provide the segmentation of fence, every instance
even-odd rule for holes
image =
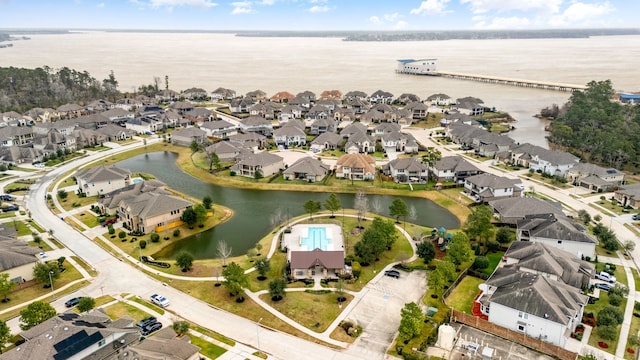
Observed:
[[[452,321],[464,324],[505,339],[522,345],[548,355],[553,356],[561,360],[576,360],[578,354],[535,338],[530,337],[523,333],[514,331],[497,325],[477,317],[452,309]]]

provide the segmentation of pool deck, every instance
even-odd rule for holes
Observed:
[[[320,228],[324,229],[325,235],[325,239],[319,239],[320,241],[319,248],[324,251],[338,251],[344,249],[344,244],[341,227],[334,224],[299,224],[293,226],[290,233],[284,235],[282,242],[283,247],[287,247],[288,251],[313,251],[316,247],[307,244],[314,241],[309,239],[309,231],[311,230],[312,236],[314,232],[312,229],[316,228]],[[323,248],[322,244],[326,244]]]

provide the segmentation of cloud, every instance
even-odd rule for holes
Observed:
[[[276,0],[263,0],[258,4],[261,5],[270,6],[275,4]]]
[[[514,16],[512,17],[498,17],[492,18],[490,23],[486,23],[486,18],[482,17],[474,17],[475,24],[475,28],[479,29],[492,30],[517,29],[522,29],[526,28],[532,24],[528,18]]]
[[[326,0],[309,0],[309,3],[313,4],[318,3],[325,3],[328,1]]]
[[[209,0],[150,0],[149,4],[153,8],[158,8],[163,7],[172,8],[178,6],[187,6],[201,8],[208,8],[213,7],[219,5]]]
[[[394,21],[399,18],[401,17],[399,13],[394,13],[390,14],[384,14],[383,16],[386,21]]]
[[[99,3],[95,6],[98,8],[103,8],[105,7],[105,3],[103,2]]]
[[[418,8],[410,10],[410,14],[419,15],[441,15],[452,11],[446,9],[447,3],[451,0],[426,0],[422,2]]]
[[[526,11],[537,10],[544,13],[551,14],[558,13],[563,0],[460,0],[461,4],[469,4],[470,9],[475,13],[486,13],[491,11],[504,12],[508,12],[513,10]]]
[[[408,23],[405,21],[400,20],[392,27],[396,30],[400,30],[405,29],[408,27]]]
[[[578,25],[581,26],[588,26],[596,21],[600,17],[616,10],[609,2],[589,4],[580,2],[574,2],[560,14],[549,19],[549,25],[557,27],[572,26]]]
[[[231,4],[234,8],[231,13],[232,15],[245,14],[255,13],[256,12],[252,7],[252,3],[249,1],[244,1],[240,2],[232,2]]]
[[[373,16],[369,17],[369,22],[370,22],[377,25],[383,24],[383,21],[377,16]]]
[[[331,9],[327,6],[321,6],[315,5],[317,6],[312,6],[308,11],[312,13],[328,12]]]

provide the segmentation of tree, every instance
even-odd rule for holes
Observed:
[[[1,274],[0,275],[0,296],[2,296],[2,302],[7,302],[10,300],[6,297],[16,285],[16,283],[15,282],[10,280],[9,277],[10,275],[7,273],[3,273]]]
[[[193,207],[196,215],[196,221],[199,225],[203,225],[206,222],[207,218],[207,211],[204,206],[205,205],[199,204],[198,204]]]
[[[254,179],[257,181],[263,178],[264,176],[261,170],[260,171],[259,169],[254,171]]]
[[[172,325],[173,330],[174,330],[179,337],[180,337],[188,333],[190,326],[189,322],[185,321],[175,321]]]
[[[48,263],[37,263],[34,268],[33,271],[34,278],[39,282],[43,283],[49,287],[53,284],[50,282],[56,279],[59,278],[60,274],[59,268],[57,265],[57,261],[55,264],[50,262]]]
[[[430,148],[427,148],[427,152],[422,157],[422,162],[429,165],[429,166],[433,166],[437,161],[441,160],[442,156],[441,152],[439,150],[432,147],[428,147]]]
[[[309,213],[311,219],[314,213],[318,212],[320,210],[321,206],[320,202],[312,200],[308,200],[304,205],[304,208],[307,213]]]
[[[281,278],[275,278],[269,282],[269,293],[273,301],[278,300],[279,300],[283,298],[286,294],[286,283],[285,279]]]
[[[77,308],[80,313],[88,312],[88,311],[92,310],[95,306],[95,299],[91,297],[81,297],[78,303]]]
[[[206,210],[210,210],[212,206],[212,200],[210,196],[205,196],[204,198],[203,196],[202,204]]]
[[[118,233],[118,237],[121,239],[124,239],[126,237],[126,233],[125,231],[121,231]]]
[[[622,323],[624,318],[624,315],[620,309],[611,305],[607,305],[606,307],[599,311],[596,316],[597,322],[596,322],[598,326],[616,326]]]
[[[24,309],[20,313],[20,318],[19,318],[21,330],[25,331],[57,315],[56,310],[48,303],[41,301],[35,301],[30,304]]]
[[[223,267],[226,266],[226,259],[231,255],[232,251],[232,247],[228,245],[226,241],[222,240],[219,240],[217,244],[217,253],[219,257],[223,259]]]
[[[141,240],[139,244],[139,245],[141,249],[145,249],[147,245],[147,241],[145,240]]]
[[[476,270],[480,270],[485,269],[489,266],[489,261],[487,257],[485,256],[477,256],[474,260],[473,264],[472,265],[472,269]]]
[[[356,256],[359,256],[361,264],[370,264],[378,258],[386,249],[390,248],[395,241],[397,237],[393,221],[389,221],[379,218],[375,218],[370,226],[364,231],[360,241],[356,244],[354,249]]]
[[[185,222],[188,226],[189,228],[193,228],[193,227],[196,223],[198,219],[196,211],[191,207],[187,207],[189,208],[185,209],[181,217],[181,220]]]
[[[191,270],[194,259],[194,257],[191,253],[184,251],[182,251],[177,255],[176,260],[176,265],[180,267],[182,271],[182,272],[186,272],[190,270]]]
[[[223,269],[222,274],[225,279],[222,284],[227,288],[231,296],[235,296],[239,294],[242,290],[244,288],[248,287],[249,283],[248,277],[240,266],[234,262],[231,262],[227,267]]]
[[[491,222],[492,216],[491,208],[486,205],[481,205],[473,208],[464,225],[464,230],[470,238],[479,240],[484,243],[493,236],[494,231],[494,227]]]
[[[580,209],[578,212],[578,216],[586,226],[587,225],[591,222],[591,215],[584,209]]]
[[[471,259],[473,252],[469,244],[468,238],[462,233],[456,233],[453,237],[449,243],[447,247],[447,257],[457,266]]]
[[[0,321],[0,354],[3,353],[4,348],[7,343],[11,338],[11,334],[9,326],[7,325],[5,321]]]
[[[399,222],[399,218],[402,217],[406,217],[409,213],[407,204],[401,199],[399,198],[395,198],[389,207],[389,210],[390,216],[395,218],[397,223]]]
[[[360,224],[361,221],[364,217],[368,211],[368,200],[365,193],[361,190],[360,190],[356,193],[354,201],[354,207],[357,212],[357,214],[358,226],[361,227]]]
[[[210,152],[207,153],[209,160],[209,171],[213,170],[212,169],[212,168],[219,169],[221,164],[220,161],[218,154],[214,152],[208,153]]]
[[[199,143],[194,139],[190,144],[190,148],[192,153],[193,154],[201,150],[201,144]]]
[[[66,190],[62,189],[61,189],[59,190],[58,190],[57,194],[60,199],[64,201],[65,200],[66,200],[68,196],[68,192]]]
[[[406,303],[404,307],[401,311],[401,319],[399,327],[399,333],[401,338],[406,339],[411,339],[420,334],[424,325],[424,321],[425,317],[421,309],[414,301],[410,303]]]
[[[339,199],[335,193],[331,193],[325,202],[325,208],[331,212],[331,218],[334,218],[334,213],[342,208],[340,199]]]
[[[599,214],[597,214],[593,217],[594,221],[599,222],[602,220],[602,216]]]
[[[155,243],[159,242],[160,237],[159,234],[154,232],[150,234],[150,238],[151,242]]]
[[[514,240],[515,240],[515,235],[514,231],[506,227],[501,227],[497,229],[496,234],[496,241],[499,243],[503,244],[507,244]]]
[[[423,259],[424,263],[427,264],[431,262],[435,257],[435,248],[433,244],[429,241],[424,241],[417,244],[417,256],[422,259]]]
[[[270,263],[269,259],[265,258],[261,258],[257,260],[256,259],[254,266],[259,274],[259,279],[263,279],[266,278],[266,274],[270,271]]]
[[[604,326],[597,326],[596,331],[597,329],[597,333],[602,339],[611,341],[616,339],[617,335],[618,337],[618,332],[616,326],[606,325]]]

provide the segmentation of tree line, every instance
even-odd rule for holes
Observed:
[[[549,140],[552,144],[565,149],[590,162],[617,168],[637,169],[640,159],[640,106],[634,105],[627,105],[611,101],[615,93],[610,80],[589,82],[586,91],[577,91],[573,93],[566,107],[557,112],[557,106],[547,110],[551,114],[558,114],[557,118],[551,123]]]

